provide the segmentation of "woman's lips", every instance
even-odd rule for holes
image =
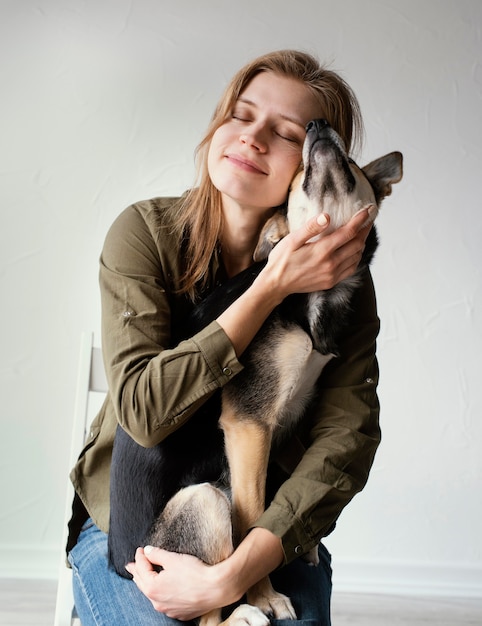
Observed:
[[[259,165],[254,162],[239,155],[235,154],[226,154],[225,156],[233,165],[251,173],[255,173],[259,174],[266,175],[266,173]]]

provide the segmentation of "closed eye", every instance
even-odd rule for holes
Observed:
[[[292,143],[296,143],[300,144],[303,140],[295,136],[283,131],[273,130],[273,133],[278,137],[288,142]],[[231,118],[234,120],[245,123],[250,123],[254,120],[249,116],[242,114],[232,113]]]
[[[237,115],[233,113],[231,117],[236,120],[244,122],[247,122],[252,121],[246,117],[240,116],[242,115]]]
[[[279,136],[281,138],[289,142],[296,143],[301,143],[301,141],[298,137],[290,136],[281,132],[275,131],[275,134]]]

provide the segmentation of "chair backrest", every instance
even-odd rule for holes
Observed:
[[[70,469],[74,466],[87,437],[88,427],[105,397],[108,387],[103,364],[101,349],[93,345],[93,333],[89,332],[82,333],[77,375],[74,415],[72,430],[69,463]],[[70,626],[79,621],[75,616],[74,603],[72,589],[72,574],[65,561],[65,547],[67,540],[67,524],[71,515],[71,508],[74,492],[70,479],[68,479],[64,518],[63,536],[59,569],[59,575],[54,626]]]
[[[95,415],[94,410],[98,407],[99,401],[104,399],[108,387],[103,364],[101,348],[93,346],[93,333],[83,332],[81,338],[81,342],[78,366],[74,419],[71,441],[70,458],[70,468],[74,465],[85,442],[90,421]]]

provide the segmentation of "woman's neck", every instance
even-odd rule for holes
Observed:
[[[241,255],[236,255],[225,249],[224,246],[221,246],[221,254],[224,266],[228,277],[234,276],[244,270],[248,268],[253,262],[253,257],[252,253],[248,253]]]
[[[224,212],[224,218],[223,229],[221,237],[221,254],[226,271],[229,276],[233,276],[253,264],[253,254],[258,242],[260,231],[271,211],[267,214],[262,214],[260,211],[236,209],[232,206],[228,208],[225,205]]]

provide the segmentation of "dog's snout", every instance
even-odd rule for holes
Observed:
[[[329,122],[325,119],[314,119],[316,120],[312,120],[307,124],[306,129],[306,133],[313,132],[319,133],[321,130],[330,126]]]

